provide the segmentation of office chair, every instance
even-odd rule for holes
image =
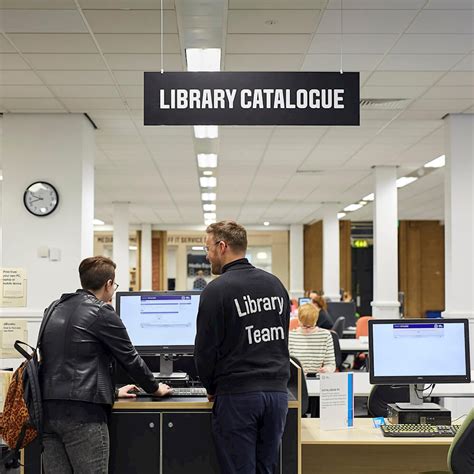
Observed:
[[[458,432],[455,436],[448,452],[448,467],[454,474],[473,473],[474,471],[474,409],[471,410],[462,424]]]
[[[290,358],[301,370],[301,413],[303,418],[305,417],[308,410],[309,404],[309,399],[307,386],[305,372],[304,374],[302,363],[295,357],[290,354]]]
[[[336,319],[331,329],[333,331],[337,334],[339,338],[343,338],[343,332],[345,328],[345,316],[341,316]]]
[[[356,339],[360,338],[362,336],[368,336],[368,324],[369,320],[374,319],[370,316],[362,316],[357,320],[356,327],[356,336],[355,334]]]
[[[387,406],[389,403],[404,402],[409,402],[409,385],[374,385],[368,397],[367,406],[370,417],[387,417]]]
[[[330,332],[333,340],[334,350],[335,355],[336,371],[341,371],[342,369],[342,365],[343,359],[339,341],[339,337],[337,333],[335,331],[331,330]]]

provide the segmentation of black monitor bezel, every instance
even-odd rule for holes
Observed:
[[[298,300],[298,306],[301,306],[303,304],[307,304],[311,303],[311,298],[309,297],[299,297]],[[304,299],[310,300],[305,303],[301,303],[301,299],[302,300]]]
[[[139,354],[148,356],[152,355],[171,354],[193,354],[194,350],[194,344],[192,345],[173,345],[167,346],[163,345],[143,346],[135,346]],[[202,291],[189,290],[187,291],[144,291],[116,292],[116,311],[120,318],[120,301],[122,296],[145,296],[178,295],[196,295],[201,296]]]
[[[411,384],[463,383],[467,383],[471,382],[470,352],[469,343],[469,320],[462,318],[446,318],[420,319],[411,318],[407,319],[373,319],[369,321],[369,379],[371,384],[380,385]],[[374,375],[373,352],[373,329],[374,325],[383,324],[398,324],[403,323],[440,323],[447,324],[462,323],[464,326],[465,352],[466,361],[466,374],[453,376],[440,375],[418,376],[420,377],[410,376],[399,376],[383,377]]]

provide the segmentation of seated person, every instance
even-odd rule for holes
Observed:
[[[346,291],[344,291],[341,300],[344,302],[351,302],[353,301],[352,294],[350,292]]]
[[[327,304],[325,298],[318,295],[312,298],[312,303],[318,310],[319,317],[317,319],[317,326],[321,328],[331,330],[333,325],[333,321],[327,312]]]
[[[289,351],[291,355],[296,357],[301,363],[305,374],[312,373],[335,372],[335,357],[333,341],[331,334],[328,330],[322,329],[316,326],[319,312],[317,308],[311,304],[305,304],[299,307],[298,314],[299,323],[300,327],[294,331],[289,331]]]

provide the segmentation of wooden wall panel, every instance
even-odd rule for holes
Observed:
[[[152,289],[156,291],[165,290],[167,289],[166,271],[167,251],[167,231],[152,231]]]
[[[405,294],[405,316],[410,317],[424,317],[426,310],[444,310],[445,303],[444,298],[444,226],[440,225],[438,221],[401,221],[399,229],[399,287]]]
[[[304,225],[304,286],[305,290],[313,289],[317,290],[322,289],[322,221],[319,221],[311,225]]]
[[[351,221],[344,220],[339,222],[340,228],[340,287],[347,291],[352,292],[352,262],[351,239]]]

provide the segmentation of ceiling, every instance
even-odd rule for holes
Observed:
[[[222,47],[222,71],[338,71],[342,62],[345,71],[361,71],[361,99],[405,99],[398,108],[361,108],[361,127],[220,127],[218,140],[195,140],[192,127],[143,127],[143,71],[160,70],[160,0],[0,0],[0,110],[4,113],[87,113],[96,124],[96,217],[112,224],[113,201],[130,201],[131,223],[194,225],[203,223],[196,152],[218,151],[219,161],[217,172],[217,219],[232,218],[252,226],[269,220],[272,224],[309,223],[321,217],[325,203],[340,203],[340,209],[374,191],[373,165],[397,165],[401,177],[444,153],[443,116],[449,113],[474,113],[474,0],[342,0],[334,0],[163,0],[164,71],[185,71],[184,49],[190,47]],[[443,168],[398,191],[400,219],[444,219]],[[372,203],[345,217],[366,221],[372,218]]]

